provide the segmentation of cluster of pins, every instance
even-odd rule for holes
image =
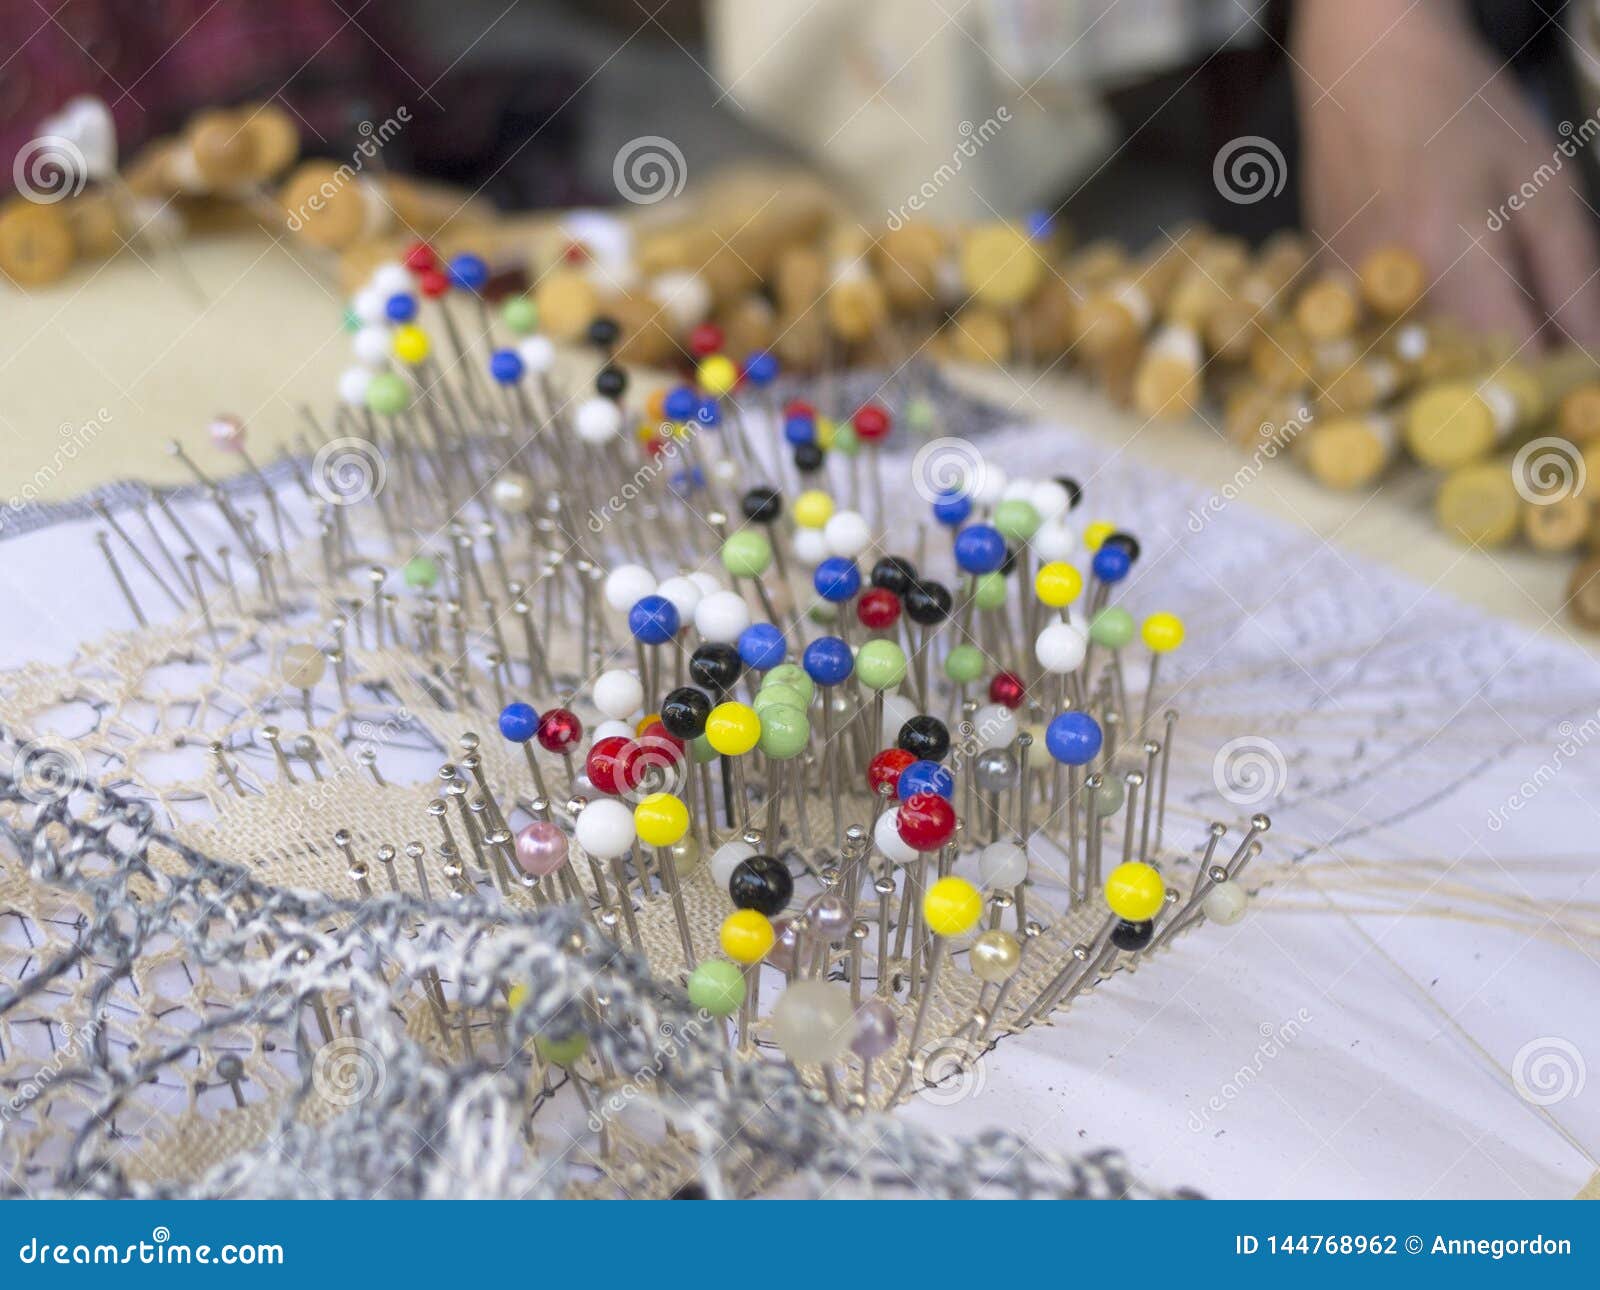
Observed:
[[[1167,611],[1136,617],[1116,600],[1141,557],[1139,540],[1106,521],[1082,521],[1083,490],[1071,478],[1015,479],[975,456],[949,487],[925,489],[931,513],[890,545],[888,498],[906,494],[905,460],[880,451],[896,430],[888,408],[775,398],[775,357],[696,353],[682,382],[631,405],[610,319],[595,318],[587,333],[601,355],[592,383],[570,398],[557,391],[555,352],[525,300],[488,309],[481,260],[459,255],[445,267],[419,246],[358,298],[357,363],[343,377],[330,440],[309,412],[314,438],[294,474],[316,518],[321,584],[290,569],[289,548],[210,485],[213,503],[262,563],[262,616],[285,613],[275,581],[316,592],[324,644],[294,643],[276,660],[290,710],[302,710],[305,736],[268,735],[281,779],[292,782],[324,734],[382,714],[364,680],[373,661],[406,667],[442,709],[495,723],[503,748],[465,734],[428,810],[438,835],[361,854],[350,830],[334,834],[358,898],[398,889],[519,904],[575,903],[598,932],[638,952],[726,1029],[730,1055],[775,1046],[841,1108],[888,1104],[915,1085],[931,1042],[980,1051],[997,1033],[1048,1018],[1108,974],[1203,919],[1231,924],[1247,905],[1240,877],[1269,822],[1258,815],[1224,859],[1221,823],[1203,840],[1193,881],[1168,882],[1184,852],[1166,844],[1167,780],[1178,714],[1157,704],[1163,659],[1184,644],[1183,622]],[[499,1004],[480,1015],[435,979],[418,983],[442,1028],[466,1045],[518,1005],[520,983],[498,983]],[[539,1059],[567,1067],[590,1100],[614,1077],[574,1030],[542,1040]],[[219,782],[249,793],[227,748],[213,746]],[[444,354],[420,321],[433,299]],[[465,312],[438,302],[453,291],[470,302]],[[268,502],[273,535],[288,519]]]

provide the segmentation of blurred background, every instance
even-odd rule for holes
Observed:
[[[509,211],[616,202],[612,162],[627,141],[647,132],[675,141],[693,178],[740,160],[782,158],[816,166],[867,212],[894,209],[949,157],[958,130],[1009,110],[1007,129],[927,204],[933,218],[968,219],[1069,207],[1074,229],[1141,240],[1178,220],[1201,219],[1254,237],[1299,221],[1302,193],[1295,76],[1308,66],[1294,54],[1296,11],[1328,11],[1368,48],[1362,62],[1380,66],[1398,20],[1419,5],[1357,0],[893,0],[451,0],[277,0],[272,5],[238,0],[5,0],[0,79],[0,149],[17,157],[45,120],[76,95],[93,94],[109,104],[125,159],[152,140],[177,134],[201,108],[271,100],[293,114],[305,154],[344,160],[360,141],[359,127],[406,106],[412,121],[384,151],[384,166],[458,185]],[[1420,9],[1463,12],[1496,66],[1504,66],[1547,122],[1579,120],[1586,98],[1588,4],[1431,0]],[[1269,139],[1287,160],[1283,187],[1250,204],[1225,200],[1211,179],[1218,148],[1241,135]],[[1425,84],[1411,84],[1415,113],[1426,116]]]

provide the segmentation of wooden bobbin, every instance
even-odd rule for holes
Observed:
[[[964,308],[952,321],[946,333],[951,351],[955,357],[968,362],[1003,365],[1012,357],[1012,339],[1005,318],[997,312],[977,304],[971,304]]]
[[[1555,554],[1576,550],[1588,537],[1594,521],[1593,493],[1585,490],[1543,502],[1524,502],[1522,517],[1522,531],[1529,544],[1538,551]]]
[[[1381,411],[1367,411],[1353,415],[1340,415],[1319,422],[1306,438],[1304,456],[1308,470],[1321,484],[1341,491],[1366,486],[1378,478],[1398,453],[1400,430],[1396,415]]]
[[[972,229],[964,238],[958,255],[962,286],[978,304],[992,310],[1003,311],[1020,307],[1033,295],[1048,271],[1038,249],[1024,231],[1008,223],[994,222]]]
[[[1446,470],[1480,459],[1538,423],[1565,393],[1595,370],[1589,356],[1578,352],[1556,356],[1538,365],[1506,363],[1477,381],[1448,381],[1423,390],[1413,398],[1406,411],[1405,441],[1416,460],[1434,469]]]
[[[1358,284],[1344,273],[1325,273],[1301,289],[1296,299],[1293,314],[1295,323],[1303,334],[1313,343],[1336,340],[1352,335],[1363,317],[1363,306]]]
[[[68,272],[78,255],[71,225],[59,204],[44,205],[16,196],[0,205],[0,271],[21,287],[38,287],[58,280]]]
[[[1562,397],[1557,410],[1557,428],[1561,436],[1574,443],[1585,444],[1600,438],[1600,381],[1588,381],[1574,387]]]
[[[1491,548],[1503,546],[1515,537],[1521,525],[1524,504],[1514,485],[1509,459],[1494,459],[1470,462],[1450,472],[1442,481],[1435,499],[1435,514],[1441,529],[1461,541]]]
[[[1571,575],[1566,590],[1566,603],[1569,616],[1573,622],[1584,629],[1593,631],[1600,630],[1600,555],[1591,555],[1579,563]]]
[[[935,225],[924,221],[907,221],[897,229],[887,229],[880,234],[873,248],[873,257],[875,272],[892,309],[902,315],[923,315],[937,309],[940,297],[939,275],[941,262],[947,253],[944,235]]]
[[[1421,260],[1411,249],[1399,246],[1385,246],[1370,252],[1358,266],[1362,300],[1370,310],[1381,318],[1392,319],[1406,314],[1416,306],[1427,288],[1427,272]]]
[[[1204,353],[1200,335],[1193,327],[1182,323],[1168,323],[1154,333],[1144,349],[1133,377],[1132,398],[1135,411],[1148,418],[1175,418],[1189,413],[1198,405],[1203,393],[1202,368]]]

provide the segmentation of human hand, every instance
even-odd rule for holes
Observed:
[[[1578,171],[1579,139],[1553,135],[1534,114],[1510,73],[1496,66],[1455,2],[1417,5],[1404,0],[1307,0],[1298,7],[1291,43],[1301,121],[1306,223],[1348,265],[1379,244],[1409,245],[1424,259],[1434,279],[1429,305],[1485,330],[1507,333],[1519,344],[1533,337],[1600,348],[1600,254],[1593,213],[1582,198]]]

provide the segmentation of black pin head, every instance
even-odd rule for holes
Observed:
[[[688,668],[689,674],[696,684],[716,695],[726,694],[736,684],[742,671],[743,664],[737,648],[733,644],[716,642],[703,644],[695,649],[690,658]]]
[[[758,486],[746,492],[741,501],[742,512],[747,521],[767,525],[776,522],[782,511],[782,495],[777,489],[769,486]]]
[[[803,443],[795,445],[793,456],[795,468],[802,475],[809,475],[819,470],[822,466],[825,454],[822,448],[815,443]]]
[[[1140,556],[1141,548],[1137,538],[1130,534],[1122,531],[1116,531],[1106,537],[1102,542],[1102,546],[1120,546],[1127,552],[1130,563],[1137,562]]]
[[[944,722],[932,715],[920,714],[907,720],[901,727],[897,737],[897,746],[920,760],[942,761],[949,751],[951,742],[949,731]]]
[[[620,399],[627,388],[627,374],[619,367],[609,364],[600,370],[596,377],[596,390],[600,395],[614,399]]]
[[[1112,931],[1110,940],[1118,949],[1131,952],[1143,950],[1150,942],[1153,936],[1154,924],[1151,920],[1133,922],[1126,920],[1121,920]]]
[[[599,315],[592,320],[588,328],[588,336],[589,342],[599,348],[608,352],[616,345],[620,335],[620,328],[615,319],[605,315]]]
[[[712,708],[712,700],[702,691],[690,685],[674,689],[666,695],[661,705],[660,718],[668,733],[681,740],[690,741],[704,733],[707,720]]]
[[[947,588],[934,580],[919,580],[911,585],[902,597],[906,612],[913,622],[926,627],[936,626],[948,618],[953,603],[951,594]]]
[[[769,918],[777,916],[786,907],[793,893],[794,882],[786,867],[775,857],[757,854],[742,861],[733,871],[729,881],[729,893],[735,907],[742,909],[753,909]]]
[[[1069,510],[1074,510],[1080,505],[1082,498],[1082,486],[1074,479],[1067,476],[1057,476],[1054,480],[1065,489],[1069,497]]]
[[[917,580],[917,574],[913,565],[907,560],[898,556],[890,555],[878,560],[871,571],[871,581],[873,585],[890,591],[902,597]]]

